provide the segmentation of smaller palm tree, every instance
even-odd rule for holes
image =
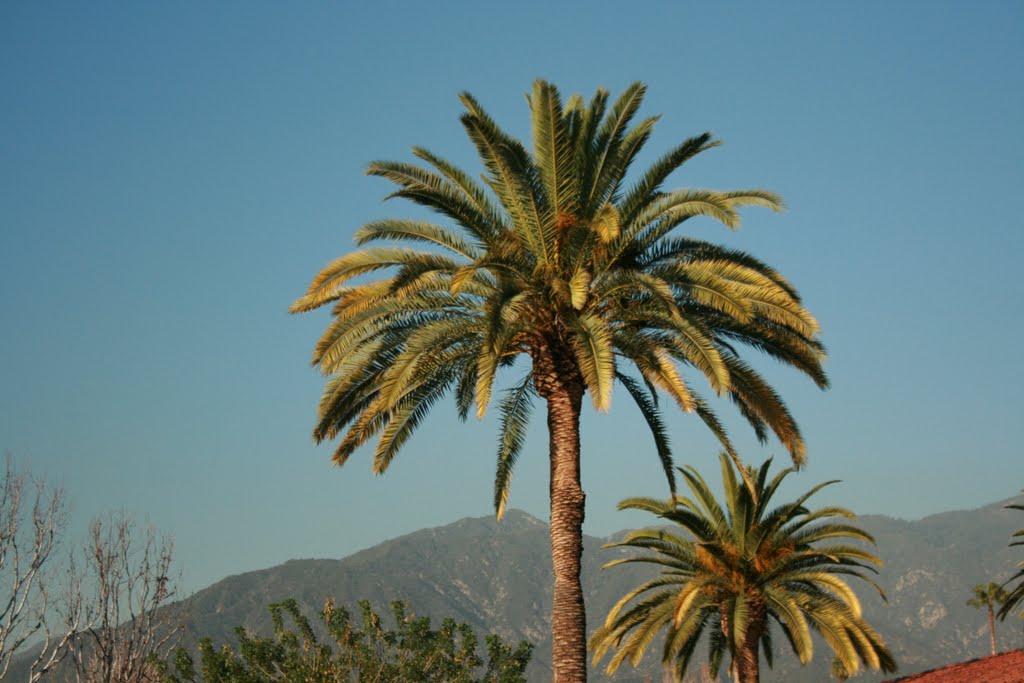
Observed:
[[[1007,594],[998,613],[999,620],[1004,620],[1018,604],[1024,601],[1024,560],[1018,564],[1018,572],[1001,586],[1004,588],[1016,582],[1016,584]],[[1020,528],[1012,536],[1009,546],[1024,546],[1024,528]],[[1005,508],[1024,511],[1024,504],[1010,504]],[[1024,618],[1024,612],[1020,615]]]
[[[995,625],[995,608],[1005,603],[1008,597],[1007,592],[998,584],[991,581],[985,584],[979,584],[974,587],[974,596],[967,601],[967,605],[977,608],[987,608],[990,632],[991,654],[996,654]]]
[[[691,466],[680,469],[691,495],[679,495],[667,501],[635,497],[621,502],[618,508],[644,510],[680,527],[680,532],[654,527],[631,532],[623,541],[606,547],[637,548],[650,554],[631,555],[608,563],[605,568],[634,561],[660,566],[660,575],[626,594],[613,608],[590,642],[597,663],[611,648],[618,648],[607,668],[610,675],[627,659],[636,666],[655,637],[665,631],[662,661],[682,680],[701,636],[709,641],[711,669],[716,675],[727,653],[733,677],[741,683],[757,683],[761,655],[772,664],[772,626],[777,625],[802,663],[810,662],[813,652],[811,630],[818,632],[851,675],[863,665],[892,672],[896,664],[881,638],[862,616],[859,600],[843,577],[857,577],[883,593],[867,575],[883,562],[857,542],[875,543],[871,535],[841,519],[856,516],[842,507],[826,507],[812,512],[805,505],[808,499],[832,481],[817,486],[790,503],[772,506],[772,499],[783,479],[795,470],[787,468],[769,480],[770,461],[750,473],[752,486],[747,486],[724,453],[721,458],[725,505],[721,506],[702,477]]]

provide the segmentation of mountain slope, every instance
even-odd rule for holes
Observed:
[[[464,519],[443,527],[425,529],[391,540],[340,560],[293,560],[278,566],[228,577],[184,600],[188,616],[189,645],[206,635],[216,643],[230,642],[238,624],[258,633],[269,633],[268,603],[294,596],[310,617],[318,611],[327,595],[352,606],[358,599],[368,598],[380,613],[387,614],[390,600],[404,599],[415,613],[430,615],[436,623],[448,616],[471,625],[478,633],[496,632],[511,642],[524,638],[536,645],[529,680],[550,681],[551,564],[547,524],[513,509],[500,524],[490,517]],[[987,615],[966,605],[973,585],[990,580],[1003,581],[1021,558],[1020,549],[1006,547],[1011,531],[1021,526],[1020,516],[997,503],[975,510],[942,513],[912,522],[877,516],[862,516],[858,522],[878,540],[878,553],[887,563],[878,580],[890,598],[887,605],[865,586],[859,590],[868,619],[886,638],[904,674],[988,654]],[[615,601],[650,574],[643,565],[625,565],[602,573],[599,568],[619,551],[600,549],[609,539],[584,537],[583,580],[590,630],[599,624]],[[762,680],[801,683],[827,680],[831,654],[819,642],[814,663],[803,669],[788,651],[777,655],[775,670],[763,669]],[[652,646],[639,671],[625,666],[614,681],[661,681],[657,646]],[[1024,645],[1023,622],[1010,618],[996,627],[1000,649]],[[593,670],[591,681],[609,680],[600,669]],[[874,682],[883,676],[862,674],[856,681]],[[13,668],[6,678],[13,681],[24,680]]]
[[[445,527],[426,529],[388,541],[341,560],[294,560],[277,567],[230,577],[189,598],[190,633],[208,635],[216,642],[229,639],[236,624],[262,632],[267,629],[266,604],[293,596],[312,614],[329,594],[345,604],[367,597],[382,611],[391,599],[405,599],[416,612],[439,619],[448,615],[481,631],[495,631],[507,639],[525,638],[537,645],[530,680],[546,680],[550,654],[551,566],[547,525],[523,512],[511,510],[501,524],[490,518],[463,519]],[[965,605],[975,583],[1004,579],[1019,558],[1007,546],[1008,534],[1021,522],[998,503],[977,510],[942,513],[911,522],[876,516],[860,517],[860,524],[878,539],[878,554],[887,562],[879,581],[890,597],[888,606],[866,590],[860,590],[867,617],[885,636],[905,673],[987,653],[987,621],[983,613]],[[623,593],[643,579],[649,570],[641,566],[627,566],[599,574],[600,566],[614,555],[600,547],[610,539],[585,537],[583,576],[590,627],[594,627]],[[814,664],[803,670],[787,652],[776,658],[776,670],[765,672],[764,681],[825,681],[829,652],[819,646]],[[653,647],[641,672],[623,669],[616,681],[642,680],[645,671],[658,680],[657,651]],[[998,625],[1000,647],[1021,646],[1020,625],[1009,621]],[[878,680],[879,676],[863,676],[857,680]],[[594,680],[603,680],[600,670],[594,672]]]

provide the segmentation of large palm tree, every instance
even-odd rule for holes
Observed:
[[[464,93],[462,123],[484,166],[482,182],[431,151],[412,149],[422,164],[373,162],[366,171],[396,184],[394,194],[434,210],[445,223],[386,218],[365,225],[355,234],[358,245],[384,240],[412,245],[371,246],[342,256],[322,269],[291,309],[297,313],[330,304],[333,318],[314,350],[313,363],[328,377],[313,437],[318,441],[340,437],[333,462],[343,465],[354,451],[377,435],[373,471],[382,473],[436,401],[451,392],[463,420],[472,411],[481,419],[490,405],[499,369],[522,368],[526,374],[510,385],[500,402],[501,422],[494,493],[495,512],[501,517],[535,396],[545,401],[549,435],[551,540],[555,582],[552,621],[555,678],[562,683],[586,680],[586,641],[583,596],[579,579],[585,497],[580,482],[579,425],[583,395],[589,392],[595,408],[608,411],[614,382],[620,382],[645,416],[670,486],[674,490],[672,458],[656,394],[665,393],[683,410],[698,415],[732,453],[732,447],[710,404],[695,390],[686,370],[706,379],[714,393],[732,400],[762,440],[773,431],[798,464],[805,458],[799,429],[779,395],[739,355],[744,346],[754,348],[807,374],[822,388],[827,387],[817,323],[802,305],[794,288],[776,271],[748,254],[673,233],[688,219],[706,215],[733,229],[739,225],[738,207],[752,204],[780,210],[780,198],[767,191],[662,190],[666,178],[692,157],[718,144],[708,132],[677,144],[627,186],[626,174],[651,134],[656,117],[632,125],[646,88],[634,83],[611,105],[607,92],[599,89],[587,105],[578,95],[563,102],[556,87],[539,79],[528,97],[533,133],[532,150],[500,129],[471,95]]]
[[[882,561],[859,544],[875,542],[869,534],[844,521],[854,513],[840,507],[826,507],[813,511],[804,506],[809,498],[832,481],[816,486],[793,502],[777,505],[771,501],[780,484],[794,469],[786,469],[769,479],[770,460],[753,473],[753,489],[742,481],[729,458],[723,453],[721,461],[725,505],[720,504],[701,475],[690,466],[680,469],[691,495],[678,495],[667,501],[647,498],[626,499],[618,507],[648,511],[680,529],[648,528],[629,533],[624,540],[606,547],[648,550],[609,562],[606,568],[626,563],[649,563],[660,567],[659,575],[626,594],[610,611],[604,625],[591,638],[596,664],[611,648],[618,648],[606,669],[612,674],[626,659],[636,666],[653,639],[664,631],[662,662],[681,680],[703,635],[709,644],[712,670],[717,672],[726,654],[735,680],[742,683],[758,682],[760,654],[772,663],[772,623],[777,624],[802,663],[810,662],[813,652],[811,630],[818,631],[849,675],[857,673],[861,662],[874,669],[895,670],[894,660],[880,637],[863,618],[857,597],[843,576],[862,579],[881,592],[867,572],[875,572]]]
[[[1003,584],[1004,588],[1016,582],[1015,586],[1008,591],[998,614],[1000,620],[1004,620],[1018,604],[1024,601],[1024,560],[1018,564],[1019,571]],[[1012,535],[1012,539],[1020,539],[1011,541],[1008,546],[1024,546],[1024,528],[1020,528]],[[1010,504],[1005,508],[1024,511],[1024,504]],[[1020,615],[1024,618],[1024,612]]]
[[[1008,597],[1007,592],[997,583],[990,581],[988,583],[976,585],[973,590],[973,597],[965,604],[979,609],[983,608],[987,609],[990,632],[990,640],[991,654],[996,655],[995,622],[995,608],[1005,603]]]

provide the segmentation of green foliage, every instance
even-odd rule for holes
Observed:
[[[238,650],[226,645],[216,648],[208,638],[199,642],[200,666],[197,672],[192,657],[183,649],[176,650],[169,662],[155,662],[163,683],[442,683],[526,683],[525,671],[531,656],[532,646],[523,640],[514,648],[492,633],[485,638],[486,662],[477,653],[478,639],[469,626],[446,618],[437,630],[432,630],[430,618],[409,614],[404,603],[398,600],[391,605],[395,629],[388,629],[366,600],[359,603],[359,619],[329,600],[320,614],[327,637],[322,641],[310,621],[301,613],[295,599],[269,606],[274,632],[272,637],[254,637],[241,627],[236,630]]]
[[[804,506],[809,498],[832,481],[817,486],[790,503],[777,505],[770,502],[785,477],[795,470],[786,469],[769,479],[770,460],[749,474],[754,488],[747,487],[726,453],[721,456],[724,504],[719,502],[704,479],[691,467],[680,469],[691,495],[678,495],[667,501],[645,498],[626,499],[618,507],[648,511],[677,526],[679,531],[652,527],[629,533],[623,541],[607,547],[640,549],[648,554],[631,555],[608,563],[605,568],[628,563],[646,563],[660,566],[660,575],[627,593],[611,610],[604,624],[590,639],[596,662],[612,649],[618,649],[607,668],[611,674],[626,660],[636,666],[655,636],[666,631],[662,659],[682,679],[702,636],[707,638],[711,668],[716,672],[727,655],[736,667],[738,659],[757,662],[759,652],[771,662],[771,627],[776,624],[802,663],[810,662],[813,652],[811,630],[818,632],[850,675],[857,672],[862,662],[872,669],[895,670],[895,662],[881,638],[862,616],[859,599],[843,577],[859,578],[881,592],[866,572],[875,572],[882,561],[861,545],[875,541],[868,533],[844,521],[856,515],[841,507],[827,507],[813,511]]]
[[[966,604],[978,609],[987,608],[993,608],[1006,602],[1009,594],[998,584],[991,581],[985,584],[977,584],[973,590],[973,597],[968,600]]]
[[[659,391],[706,423],[734,459],[736,455],[715,413],[694,388],[695,378],[735,404],[761,440],[774,433],[798,465],[806,455],[802,435],[781,398],[740,356],[744,348],[756,349],[803,372],[822,388],[827,387],[818,324],[804,307],[795,289],[773,268],[742,252],[675,234],[687,221],[706,216],[732,230],[739,226],[741,206],[782,209],[781,198],[764,190],[669,189],[662,186],[684,163],[719,144],[708,132],[682,141],[629,183],[627,178],[657,119],[634,121],[647,87],[635,82],[614,102],[600,89],[587,105],[579,95],[563,100],[556,86],[538,79],[528,96],[532,125],[532,148],[504,132],[469,93],[463,93],[461,122],[481,161],[484,175],[463,171],[422,147],[412,151],[423,164],[375,161],[366,170],[395,184],[393,195],[431,209],[443,222],[397,219],[374,220],[356,232],[360,249],[336,259],[321,270],[290,310],[298,313],[330,305],[333,317],[313,353],[313,364],[328,377],[313,435],[317,442],[339,438],[333,460],[341,465],[359,448],[376,438],[373,471],[382,473],[438,400],[453,394],[461,417],[486,415],[501,374],[521,356],[528,357],[535,381],[544,373],[579,393],[589,393],[596,409],[609,410],[615,382],[623,384],[650,426],[671,489],[676,484],[657,397]],[[503,398],[494,498],[497,517],[502,516],[535,395],[520,384]],[[551,357],[561,364],[551,372],[542,369]]]

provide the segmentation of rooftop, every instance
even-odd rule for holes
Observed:
[[[1024,649],[1019,649],[958,663],[935,669],[885,681],[882,683],[980,683],[1024,683]]]

